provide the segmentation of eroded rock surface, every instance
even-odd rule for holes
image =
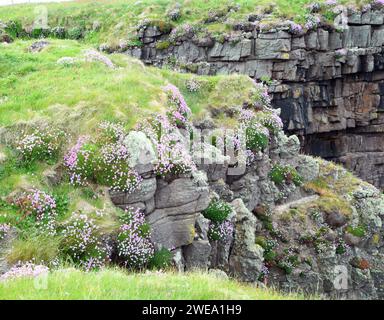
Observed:
[[[275,80],[270,88],[273,104],[277,108],[281,108],[286,131],[301,136],[302,146],[307,153],[340,162],[363,179],[379,187],[384,187],[384,103],[384,54],[383,49],[384,39],[384,11],[370,10],[366,12],[348,12],[345,18],[338,16],[336,20],[347,20],[346,29],[341,32],[329,26],[298,35],[290,34],[289,27],[282,24],[273,30],[260,30],[259,24],[246,22],[232,38],[221,43],[211,38],[205,42],[191,32],[174,41],[169,39],[170,35],[150,26],[139,31],[139,36],[144,44],[142,47],[127,49],[127,53],[141,59],[148,64],[160,66],[169,64],[171,60],[179,63],[178,68],[185,66],[187,70],[201,74],[219,74],[242,73],[256,79],[269,78]],[[158,48],[158,42],[170,42],[168,48]]]

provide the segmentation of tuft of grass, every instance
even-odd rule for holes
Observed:
[[[121,270],[115,269],[108,269],[97,272],[84,272],[72,269],[61,269],[50,273],[47,280],[47,285],[45,289],[37,288],[33,285],[34,279],[22,278],[0,283],[0,299],[4,300],[9,299],[35,299],[84,300],[100,299],[105,300],[163,300],[213,300],[217,299],[224,300],[287,300],[304,299],[302,295],[282,294],[270,289],[262,289],[252,285],[246,285],[234,280],[224,279],[204,273],[148,273],[144,274],[136,273],[129,274]]]
[[[5,259],[11,266],[19,262],[28,262],[33,261],[37,264],[46,263],[50,262],[57,258],[59,254],[59,247],[61,240],[61,238],[57,236],[49,236],[42,234],[35,234],[28,229],[28,233],[25,237],[21,237],[13,241],[10,247],[5,254]]]

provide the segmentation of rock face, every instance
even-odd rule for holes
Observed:
[[[48,41],[36,41],[38,42],[34,42],[29,48],[29,51],[33,53],[35,53],[40,52],[50,44]]]
[[[232,204],[235,212],[236,212],[235,235],[232,252],[229,261],[229,269],[232,274],[244,280],[253,282],[258,280],[263,264],[264,259],[263,254],[263,249],[255,241],[256,219],[254,215],[247,209],[241,199],[235,199]]]
[[[165,247],[171,249],[179,248],[190,244],[194,241],[196,221],[201,211],[207,208],[210,200],[208,185],[196,182],[190,174],[184,177],[180,177],[170,182],[164,180],[153,176],[146,178],[142,181],[138,190],[133,193],[117,192],[111,192],[111,199],[115,205],[123,209],[130,208],[139,208],[146,212],[147,219],[152,228],[152,241],[159,247]]]
[[[144,44],[141,48],[128,49],[127,53],[141,59],[146,63],[159,66],[166,64],[171,60],[178,61],[190,71],[200,74],[218,74],[241,73],[256,79],[271,78],[274,82],[270,89],[274,107],[282,109],[282,116],[287,132],[297,134],[301,139],[303,149],[307,153],[340,162],[353,171],[360,177],[378,187],[384,187],[384,74],[384,12],[371,10],[364,13],[348,12],[345,31],[337,31],[328,26],[300,35],[291,35],[288,27],[283,26],[269,31],[260,31],[258,24],[247,24],[247,30],[239,31],[236,39],[217,43],[209,37],[209,41],[203,41],[192,34],[187,34],[176,41],[169,41],[169,34],[161,32],[154,27],[148,27],[139,34]],[[159,49],[156,44],[162,41],[171,43],[170,47]]]
[[[151,227],[152,240],[157,248],[165,247],[172,251],[174,264],[179,271],[198,269],[217,271],[248,282],[263,282],[287,291],[302,291],[309,294],[318,294],[326,297],[356,299],[384,299],[384,249],[383,241],[384,197],[377,188],[354,177],[343,168],[332,163],[300,154],[299,142],[296,136],[286,137],[281,131],[272,136],[268,147],[253,160],[242,174],[234,176],[225,160],[216,166],[220,175],[211,174],[214,163],[197,162],[197,172],[177,176],[167,179],[157,177],[151,172],[146,172],[139,188],[131,194],[110,191],[112,201],[120,208],[136,207],[145,211],[147,220]],[[228,219],[233,225],[233,232],[222,240],[212,240],[209,235],[211,222],[202,215],[212,198],[220,198],[229,203],[233,210]],[[274,183],[269,175],[274,163],[289,165],[300,174],[305,184],[297,185],[287,179],[284,183]],[[197,152],[195,158],[204,157]],[[199,170],[207,170],[206,174]]]
[[[131,131],[127,137],[125,138],[124,143],[130,156],[129,163],[130,167],[135,167],[138,173],[140,174],[151,171],[153,168],[153,163],[156,158],[156,155],[153,147],[150,141],[143,132]]]

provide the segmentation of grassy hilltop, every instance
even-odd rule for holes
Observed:
[[[151,21],[164,28],[174,27],[187,24],[202,26],[210,32],[218,36],[224,32],[231,32],[232,24],[237,21],[246,21],[249,15],[268,14],[261,22],[266,24],[289,19],[302,24],[307,21],[306,15],[309,11],[309,6],[315,2],[308,0],[277,0],[273,1],[265,0],[239,0],[233,1],[211,0],[183,0],[176,2],[180,5],[180,9],[175,1],[165,0],[145,0],[141,1],[129,0],[125,1],[119,0],[99,0],[95,1],[79,0],[74,2],[43,4],[47,8],[48,18],[48,26],[52,28],[60,26],[71,30],[73,38],[86,29],[85,41],[96,45],[105,42],[112,44],[117,42],[121,39],[129,39],[132,45],[137,44],[137,40],[134,35],[138,25],[146,20]],[[32,28],[36,13],[44,12],[37,9],[37,4],[15,6],[11,8],[7,7],[0,7],[0,20],[5,22],[11,20],[22,22],[23,26]],[[350,4],[356,7],[360,7],[370,1],[366,0],[340,0],[339,4]],[[329,7],[323,6],[320,12],[327,20],[332,17]],[[324,4],[327,0],[320,0],[315,3]],[[98,25],[96,32],[94,22]]]

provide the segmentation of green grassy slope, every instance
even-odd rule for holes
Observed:
[[[252,82],[245,76],[234,75],[229,77],[220,76],[214,77],[198,77],[203,84],[202,89],[197,92],[191,93],[186,88],[186,80],[197,77],[190,75],[177,73],[166,70],[159,70],[155,68],[147,68],[140,62],[119,53],[109,56],[118,68],[111,69],[98,62],[91,63],[82,61],[83,57],[82,50],[90,47],[71,40],[51,40],[51,45],[36,55],[27,51],[33,41],[18,41],[10,45],[0,44],[0,126],[9,126],[21,121],[37,121],[42,118],[47,118],[63,124],[67,121],[74,127],[79,127],[81,131],[88,132],[89,128],[103,120],[118,120],[126,122],[130,125],[134,124],[138,118],[142,118],[150,113],[162,110],[165,97],[161,88],[170,82],[180,87],[194,113],[197,114],[209,106],[214,107],[236,104],[241,98],[245,98]],[[70,66],[64,66],[57,64],[57,60],[63,57],[69,57],[78,58],[78,62]],[[225,98],[222,93],[222,89],[226,91]]]
[[[167,0],[145,0],[141,1],[131,0],[99,0],[95,1],[79,0],[74,2],[64,3],[43,4],[48,10],[48,25],[52,28],[56,26],[71,27],[81,27],[92,29],[93,22],[97,21],[101,26],[100,32],[87,32],[86,40],[91,43],[111,42],[129,38],[136,29],[137,25],[145,19],[156,20],[163,22],[170,22],[166,14],[175,7],[175,1]],[[180,0],[181,8],[181,17],[176,21],[171,21],[174,26],[185,24],[200,24],[213,12],[217,13],[226,12],[225,22],[221,21],[213,22],[207,25],[208,30],[215,32],[221,32],[228,29],[227,23],[238,20],[245,20],[248,14],[272,13],[269,19],[291,19],[302,23],[306,22],[305,16],[308,5],[314,2],[309,0],[277,0],[273,1],[265,0],[236,0],[232,1],[212,0]],[[17,20],[22,21],[24,26],[32,26],[37,13],[42,12],[36,9],[37,5],[21,5],[12,7],[0,7],[0,21]],[[363,0],[342,0],[338,3],[346,3],[358,6],[369,1]],[[238,7],[236,10],[232,10],[227,14],[228,9]],[[319,0],[320,4],[326,0]]]
[[[38,53],[31,53],[27,50],[34,40],[19,40],[9,45],[0,43],[0,155],[6,156],[7,161],[0,164],[0,223],[16,224],[21,215],[18,209],[9,204],[6,200],[10,194],[32,188],[36,188],[66,198],[70,206],[65,211],[70,213],[84,207],[91,211],[95,209],[103,209],[106,203],[101,190],[91,190],[87,188],[77,188],[66,183],[54,187],[48,182],[46,173],[56,169],[57,162],[36,162],[25,166],[20,164],[17,154],[12,146],[22,135],[22,131],[34,125],[50,125],[63,128],[70,134],[70,140],[66,142],[66,148],[73,145],[79,134],[92,134],[103,120],[123,123],[129,129],[139,120],[153,113],[164,112],[166,107],[166,98],[162,87],[170,82],[179,87],[196,117],[204,116],[204,112],[209,108],[223,108],[238,105],[250,99],[253,86],[252,80],[242,75],[203,77],[187,74],[180,74],[169,70],[146,67],[139,61],[121,54],[116,54],[108,56],[118,68],[110,69],[100,62],[83,62],[83,50],[90,46],[69,40],[50,40],[50,45]],[[34,236],[27,233],[13,246],[7,262],[28,261],[33,257],[48,261],[56,252],[59,243],[49,238],[39,238],[37,242]],[[186,86],[189,79],[198,80],[202,87],[196,92],[189,92]],[[57,60],[64,57],[77,58],[75,65],[63,66],[58,64]],[[68,216],[64,215],[61,219],[65,220]],[[58,162],[62,163],[62,155]]]
[[[63,269],[49,274],[45,288],[43,280],[37,281],[26,278],[13,280],[0,284],[0,299],[61,299],[81,300],[85,299],[120,300],[129,300],[133,299],[144,300],[182,300],[186,299],[209,300],[213,299],[224,300],[242,299],[253,300],[289,300],[304,299],[299,295],[285,295],[269,289],[263,289],[250,285],[242,284],[234,280],[221,279],[214,276],[202,273],[191,273],[187,274],[169,273],[130,274],[117,270],[108,270],[86,273],[71,269]]]

